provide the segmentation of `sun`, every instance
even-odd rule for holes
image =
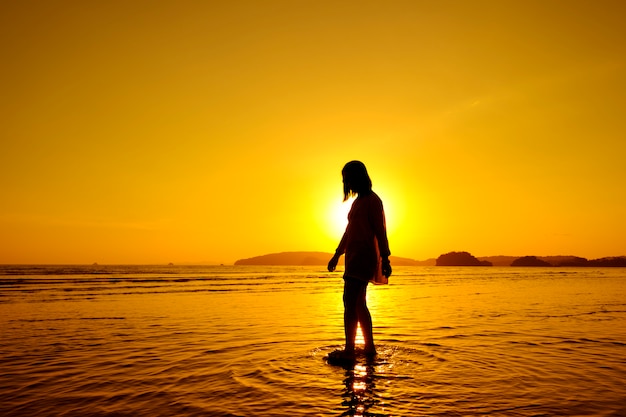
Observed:
[[[332,203],[332,209],[330,212],[331,217],[330,222],[336,230],[341,231],[341,235],[344,232],[348,223],[348,215],[354,199],[352,198],[344,202],[340,201]]]
[[[328,192],[324,194],[320,193],[314,212],[311,214],[315,220],[315,233],[318,237],[320,248],[336,248],[348,224],[348,214],[354,199],[350,199],[346,202],[342,202],[341,195],[337,196],[337,193]]]

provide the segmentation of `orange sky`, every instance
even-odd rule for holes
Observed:
[[[109,1],[1,2],[0,7],[0,140],[0,263],[104,263],[231,262],[243,257],[288,250],[334,251],[342,232],[341,167],[352,158],[365,162],[387,211],[392,254],[423,260],[453,250],[466,250],[477,256],[570,254],[587,257],[626,255],[626,101],[626,7],[622,1],[267,1]]]

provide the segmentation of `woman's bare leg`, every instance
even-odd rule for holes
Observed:
[[[372,322],[371,315],[367,306],[366,301],[366,288],[365,286],[361,294],[359,294],[360,298],[357,305],[357,309],[358,321],[360,325],[364,340],[365,344],[365,351],[368,353],[376,353],[373,336],[373,327]]]
[[[346,278],[344,288],[344,326],[346,342],[345,349],[347,353],[353,352],[355,347],[356,332],[359,324],[361,328],[365,342],[365,350],[369,353],[375,353],[373,334],[373,329],[371,315],[366,303],[366,293],[367,283],[362,282],[355,279]]]
[[[358,324],[358,314],[357,305],[359,297],[360,287],[360,283],[353,279],[345,278],[343,299],[344,303],[344,320],[345,342],[345,349],[346,353],[354,352],[356,335]]]

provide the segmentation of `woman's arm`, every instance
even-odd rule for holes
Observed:
[[[328,271],[333,272],[335,269],[341,255],[345,254],[346,238],[346,232],[344,232],[344,233],[338,247],[335,252],[335,253],[331,259],[328,264]]]
[[[389,258],[390,252],[386,230],[386,224],[384,211],[382,202],[380,199],[376,199],[374,206],[370,212],[371,214],[371,221],[375,236],[377,240],[379,248],[379,253],[383,259]]]
[[[378,246],[379,253],[382,259],[382,274],[387,278],[391,275],[392,271],[389,260],[390,252],[386,230],[386,224],[383,205],[381,200],[377,198],[372,211],[371,209],[371,217],[372,225]]]

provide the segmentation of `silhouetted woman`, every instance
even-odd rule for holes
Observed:
[[[392,271],[389,260],[390,253],[386,231],[385,218],[382,201],[372,190],[372,183],[364,164],[359,161],[351,161],[345,165],[342,171],[343,179],[344,201],[352,196],[356,196],[348,216],[348,224],[335,254],[328,263],[328,271],[334,271],[341,255],[345,253],[344,292],[343,296],[344,306],[345,350],[332,352],[328,358],[338,360],[349,360],[355,357],[355,341],[358,324],[360,325],[365,343],[364,352],[369,355],[375,355],[376,351],[373,338],[372,321],[366,302],[366,290],[369,282],[386,283]]]

